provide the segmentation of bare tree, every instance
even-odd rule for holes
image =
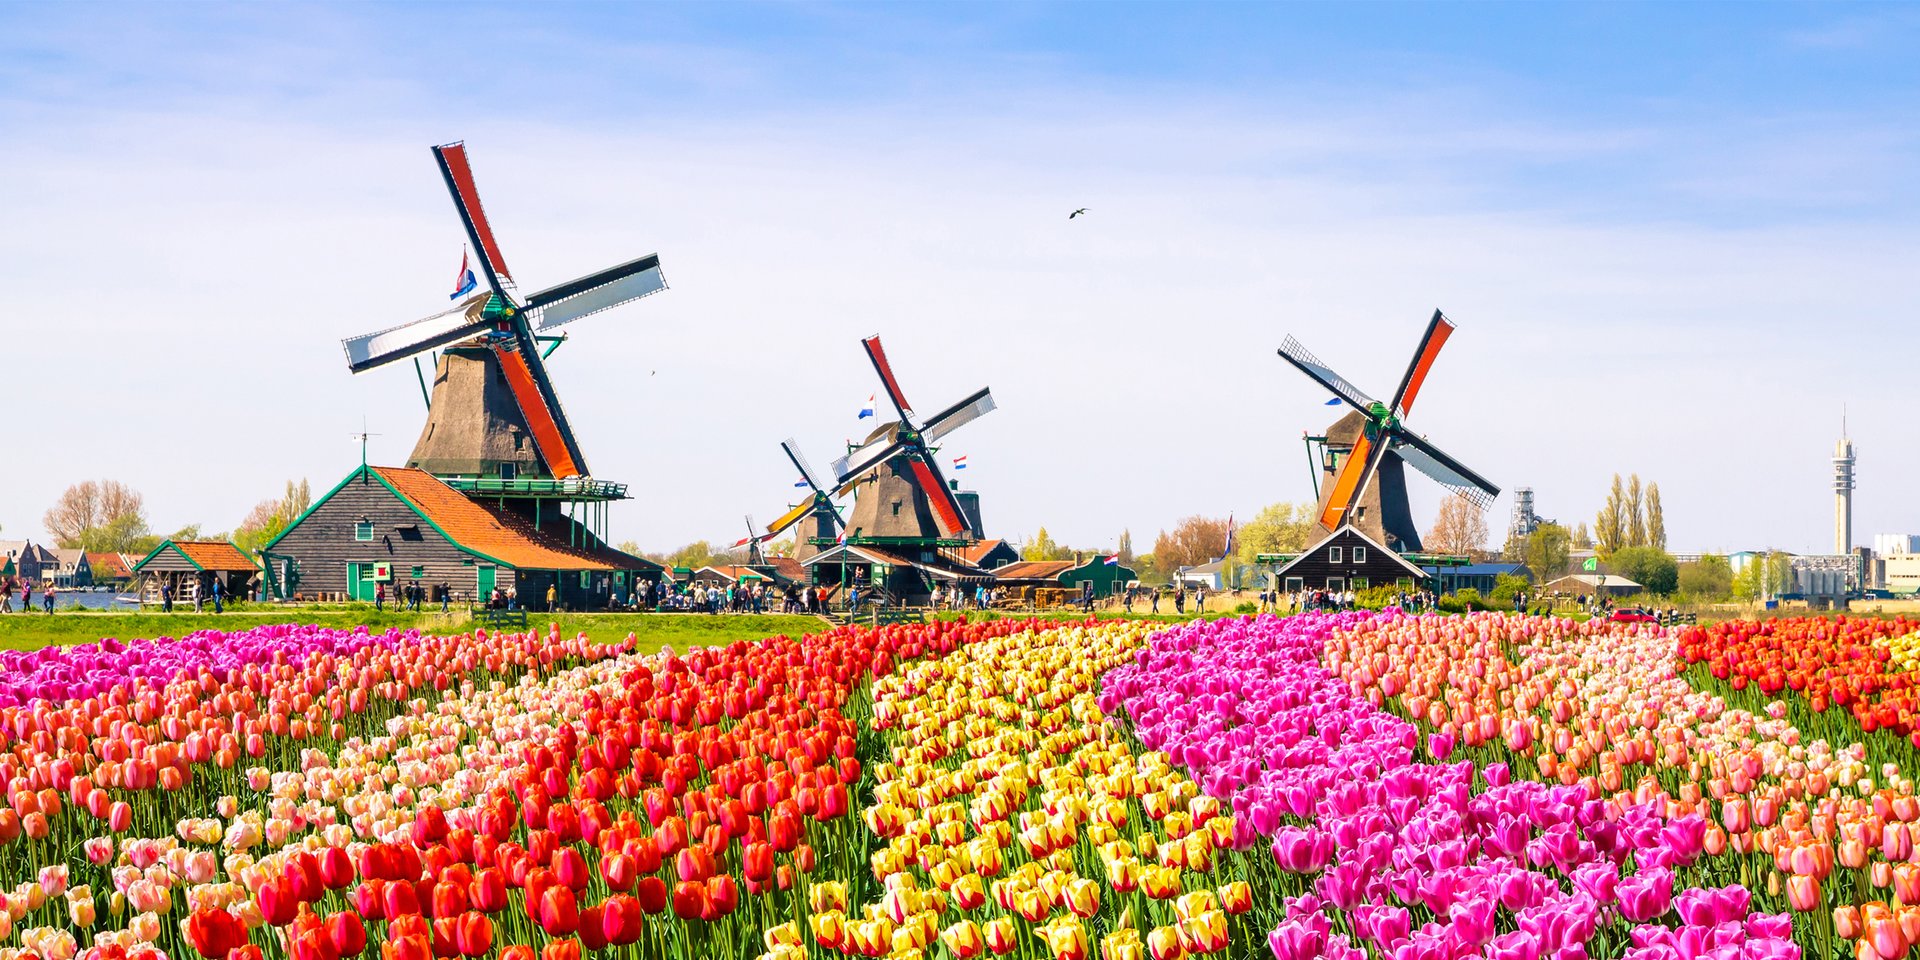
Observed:
[[[1131,564],[1135,559],[1131,537],[1130,530],[1123,529],[1116,551],[1119,562],[1123,564]]]
[[[1484,548],[1489,532],[1484,513],[1476,504],[1461,496],[1449,496],[1444,499],[1432,528],[1426,535],[1423,544],[1427,549],[1449,554],[1469,555]]]
[[[126,518],[138,519],[140,526],[144,526],[143,497],[126,484],[113,480],[89,481],[71,485],[61,495],[43,517],[43,525],[59,546],[68,549],[82,546],[91,531],[111,525]]]
[[[1192,516],[1181,521],[1171,533],[1162,530],[1156,538],[1154,557],[1160,568],[1170,573],[1180,568],[1204,564],[1220,557],[1225,547],[1227,521],[1223,518],[1211,518]]]

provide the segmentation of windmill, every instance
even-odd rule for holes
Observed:
[[[823,544],[835,541],[846,524],[832,501],[832,495],[822,483],[808,461],[799,451],[795,441],[790,438],[781,444],[782,450],[801,477],[793,486],[809,488],[810,494],[769,525],[762,539],[770,540],[805,520],[811,521],[796,536],[795,559],[803,559],[817,552]]]
[[[1317,515],[1321,527],[1330,532],[1348,522],[1398,552],[1418,552],[1422,547],[1407,499],[1403,464],[1409,464],[1448,489],[1485,509],[1500,489],[1405,426],[1404,422],[1454,324],[1436,310],[1390,403],[1377,402],[1315,357],[1290,335],[1278,351],[1281,356],[1353,409],[1328,429],[1326,440],[1329,455],[1323,464],[1330,481],[1322,485]]]
[[[936,463],[933,446],[959,428],[996,408],[989,388],[983,388],[915,425],[912,406],[906,401],[877,334],[861,341],[900,419],[877,427],[862,444],[834,463],[837,497],[860,487],[848,528],[848,540],[928,544],[971,541],[977,522],[970,519]]]
[[[484,288],[444,313],[342,342],[351,371],[359,373],[445,347],[436,365],[428,422],[407,464],[436,474],[514,480],[523,474],[561,482],[590,477],[587,463],[548,374],[540,344],[558,345],[557,327],[649,295],[666,287],[657,255],[648,255],[521,297],[482,207],[463,142],[431,148],[483,274]]]
[[[733,550],[744,546],[748,548],[748,566],[763,566],[767,561],[761,548],[761,544],[771,539],[772,535],[759,535],[751,515],[745,515],[745,522],[748,536],[734,543]]]

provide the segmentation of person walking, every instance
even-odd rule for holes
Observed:
[[[550,584],[546,592],[546,612],[551,613],[556,611],[556,605],[558,597],[557,590],[557,583]]]
[[[1150,597],[1151,604],[1150,613],[1157,615],[1160,601],[1161,591],[1160,587],[1154,587],[1151,592]]]
[[[224,602],[224,589],[220,579],[216,578],[213,582],[212,587],[212,594],[216,614],[223,614]]]
[[[196,576],[192,582],[191,587],[191,598],[194,608],[195,614],[203,613],[201,589],[200,579]]]
[[[163,582],[160,589],[160,594],[163,612],[170,614],[173,608],[173,592],[170,584]]]
[[[383,582],[376,584],[375,603],[376,601],[376,611],[383,611],[386,597],[386,584]],[[197,612],[199,608],[199,603],[198,588],[196,583],[195,598]]]
[[[43,591],[43,600],[45,612],[50,615],[54,612],[55,604],[56,587],[50,582]]]
[[[12,597],[14,590],[14,584],[11,577],[0,577],[0,613],[12,613]]]
[[[22,612],[31,613],[33,606],[33,595],[34,589],[32,580],[23,580],[23,595]]]

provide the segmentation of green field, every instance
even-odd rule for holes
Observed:
[[[370,607],[336,607],[316,609],[277,609],[194,614],[60,612],[0,615],[0,649],[32,649],[49,645],[68,645],[108,638],[127,640],[179,636],[206,629],[233,631],[265,624],[295,622],[345,629],[363,625],[375,633],[393,627],[443,632],[464,631],[478,626],[461,610],[445,618],[437,613],[374,612]],[[584,632],[594,639],[608,643],[632,633],[640,650],[651,651],[670,645],[682,651],[691,646],[716,646],[743,639],[756,639],[782,633],[797,636],[825,629],[827,624],[817,617],[786,615],[608,614],[562,614],[552,615],[529,614],[529,626],[545,631],[549,624],[557,624],[564,636]]]

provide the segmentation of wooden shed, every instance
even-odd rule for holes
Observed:
[[[251,598],[261,569],[251,558],[229,541],[178,541],[169,539],[163,542],[134,566],[133,572],[141,581],[141,599],[143,603],[158,604],[162,602],[162,586],[170,588],[173,603],[191,604],[196,584],[203,602],[212,603],[216,582],[226,602]]]

